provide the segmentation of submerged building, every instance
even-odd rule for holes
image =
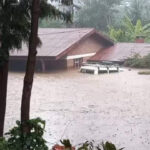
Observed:
[[[48,28],[39,29],[38,34],[40,38],[42,43],[41,47],[37,48],[38,53],[37,54],[36,71],[43,72],[47,72],[53,70],[68,69],[73,68],[77,68],[81,66],[83,62],[92,62],[92,63],[105,61],[109,61],[117,63],[122,63],[128,58],[136,54],[140,54],[142,56],[148,55],[150,52],[150,44],[148,43],[134,42],[136,43],[120,43],[114,44],[108,37],[103,35],[99,32],[92,28],[72,28],[58,29]],[[11,52],[10,57],[10,70],[15,71],[23,71],[25,70],[28,52],[28,48],[24,43],[22,49]]]
[[[44,72],[53,70],[64,69],[75,68],[81,66],[82,63],[87,61],[88,60],[93,56],[104,49],[108,48],[114,45],[114,43],[107,37],[98,32],[94,29],[86,28],[75,28],[77,29],[71,28],[60,29],[42,28],[44,29],[39,29],[39,33],[38,34],[40,38],[42,43],[41,47],[37,48],[38,54],[37,52],[37,56],[36,71]],[[25,69],[28,52],[28,47],[25,45],[23,45],[22,49],[11,52],[10,57],[10,70],[17,71],[24,71]]]

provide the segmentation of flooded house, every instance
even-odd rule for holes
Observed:
[[[83,62],[85,62],[95,55],[98,52],[110,47],[114,45],[114,43],[107,37],[96,31],[95,29],[91,28],[70,28],[60,29],[46,28],[42,28],[41,30],[40,28],[38,34],[40,38],[42,43],[41,47],[37,48],[38,54],[37,52],[37,56],[36,71],[44,72],[54,70],[62,69],[66,69],[80,67]],[[22,49],[14,51],[11,52],[10,57],[10,67],[9,65],[10,70],[15,71],[24,71],[25,69],[28,51],[28,47],[25,45],[23,45]]]
[[[132,57],[136,54],[138,54],[142,57],[147,55],[150,54],[150,43],[146,43],[137,41],[134,43],[117,43],[112,46],[102,49],[104,50],[99,51],[87,61],[92,62],[99,62],[106,61],[113,62],[119,64],[123,64],[126,59],[130,57]]]

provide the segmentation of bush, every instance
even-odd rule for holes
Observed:
[[[138,54],[136,54],[132,57],[128,58],[125,62],[125,66],[137,68],[150,68],[150,54],[146,56],[142,57]]]
[[[122,150],[125,148],[117,149],[115,145],[110,142],[104,142],[106,143],[102,142],[101,144],[94,146],[94,142],[88,142],[88,141],[84,143],[77,149],[80,150]]]
[[[150,71],[142,71],[138,72],[138,74],[143,75],[150,75]]]
[[[45,121],[41,120],[40,118],[36,118],[28,121],[22,124],[20,123],[22,122],[18,121],[15,123],[18,125],[5,134],[8,135],[8,140],[4,139],[5,138],[0,138],[0,150],[48,150],[48,147],[46,146],[46,142],[43,138],[44,131],[45,127]],[[119,149],[117,149],[115,145],[109,142],[103,142],[100,144],[95,146],[95,141],[89,142],[88,141],[84,143],[79,145],[77,149],[78,150],[123,150],[123,148]],[[60,141],[63,146],[56,145],[51,149],[56,150],[75,150],[75,147],[73,147],[70,141],[69,139]],[[24,132],[21,131],[26,131]]]
[[[146,67],[149,68],[150,68],[150,54],[148,55],[143,57],[144,62]]]
[[[0,138],[0,150],[9,150],[8,147],[8,143],[4,138]]]
[[[9,150],[48,150],[48,147],[46,146],[46,142],[43,138],[44,131],[45,127],[45,121],[44,121],[39,118],[35,119],[33,119],[28,121],[22,125],[20,121],[18,121],[16,122],[17,126],[10,130],[7,134],[8,136],[9,134],[8,144]],[[25,130],[28,132],[23,132],[21,131]]]
[[[123,150],[124,148],[117,149],[115,145],[109,142],[105,142],[107,143],[102,143],[103,150]],[[101,150],[101,149],[100,148],[100,150]]]

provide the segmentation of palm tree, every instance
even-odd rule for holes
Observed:
[[[33,82],[34,72],[36,60],[36,55],[37,53],[36,48],[39,40],[38,39],[37,33],[38,29],[38,20],[40,9],[40,8],[38,5],[39,2],[35,0],[33,0],[32,4],[31,17],[31,32],[29,42],[29,51],[27,63],[26,70],[26,74],[25,74],[23,92],[22,96],[21,113],[21,119],[22,123],[23,123],[28,120],[29,120],[30,105],[30,101],[32,86]],[[46,16],[51,15],[51,17],[57,17],[65,19],[67,21],[71,21],[71,15],[67,13],[65,14],[62,12],[61,12],[54,7],[52,6],[44,8],[45,17]],[[66,0],[62,0],[61,3],[67,5],[71,5],[73,1]],[[44,6],[46,4],[44,0],[41,4],[41,6]]]
[[[150,36],[149,37],[150,31],[150,23],[147,24],[143,26],[141,20],[137,20],[136,24],[134,25],[131,20],[130,18],[126,17],[125,18],[123,23],[124,31],[125,29],[126,38],[127,36],[129,40],[134,41],[136,41],[134,40],[138,37],[142,37],[149,38]]]
[[[149,41],[150,35],[150,23],[143,26],[141,20],[137,20],[136,24],[134,25],[129,17],[125,17],[122,24],[122,28],[118,29],[116,29],[113,27],[109,27],[109,34],[110,38],[111,38],[116,42],[135,42],[136,38],[140,37],[144,38]]]
[[[8,70],[9,56],[9,51],[15,49],[20,49],[22,45],[22,41],[27,42],[28,44],[31,31],[31,11],[32,1],[26,0],[20,0],[18,3],[18,0],[2,0],[4,1],[0,1],[0,38],[1,42],[0,51],[0,137],[2,137],[3,136],[4,122],[6,106],[7,83]],[[56,17],[67,21],[71,18],[69,13],[63,13],[50,4],[48,4],[47,0],[41,0],[40,3],[40,17],[43,18],[47,16],[56,18]],[[69,6],[68,1],[62,0],[62,4],[67,4]],[[30,62],[29,64],[26,65],[30,65]]]
[[[18,1],[16,0],[6,0],[4,1],[0,1],[0,44],[1,42],[0,51],[0,137],[3,136],[4,122],[6,106],[6,102],[7,84],[8,69],[9,55],[9,50],[12,50],[16,48],[20,49],[22,42],[22,40],[27,40],[29,35],[30,27],[29,16],[25,15],[24,8],[23,10],[21,5],[18,5]]]

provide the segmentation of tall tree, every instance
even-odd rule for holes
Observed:
[[[33,82],[33,78],[35,65],[36,61],[36,56],[37,52],[36,48],[38,43],[38,22],[40,11],[40,0],[34,0],[32,1],[31,14],[31,30],[29,42],[29,50],[27,62],[26,72],[24,80],[24,85],[23,90],[21,110],[21,122],[23,122],[29,120],[29,116],[30,102],[31,91]]]
[[[135,25],[137,21],[137,20],[141,20],[143,24],[146,24],[150,22],[150,17],[149,19],[150,13],[149,11],[150,7],[150,1],[146,0],[135,0],[129,1],[127,0],[128,4],[125,8],[128,16],[130,17],[133,24]]]
[[[112,25],[114,22],[115,15],[118,11],[118,7],[120,6],[121,0],[86,0],[88,1],[84,1],[84,5],[82,9],[79,12],[77,19],[77,26],[82,27],[93,27],[97,29],[99,29],[103,31],[106,31],[108,25]]]
[[[40,19],[39,23],[39,27],[42,28],[66,28],[66,26],[65,22],[57,19],[56,21],[56,19],[46,18],[44,19]]]
[[[6,105],[7,85],[8,66],[9,58],[9,51],[12,50],[16,49],[20,49],[22,45],[22,41],[29,43],[29,38],[31,31],[31,27],[30,29],[31,23],[31,7],[32,1],[26,0],[19,0],[21,1],[15,0],[3,0],[1,1],[0,2],[0,38],[1,42],[0,51],[0,136],[4,135],[3,134]],[[61,19],[64,19],[69,20],[71,14],[67,13],[63,13],[50,4],[48,4],[47,0],[41,0],[40,2],[40,6],[41,10],[40,13],[40,17],[43,18],[47,16],[52,17],[57,17]]]
[[[7,73],[8,67],[8,63],[4,63],[6,64],[1,67],[0,68],[0,82],[1,80],[0,85],[0,106],[1,104],[0,113],[0,137],[1,137],[3,136],[4,126],[5,113],[6,109],[6,97],[7,83],[8,71]]]
[[[32,19],[31,20],[31,31],[29,43],[29,50],[27,64],[26,68],[26,72],[24,80],[24,84],[22,97],[21,112],[21,122],[23,123],[30,119],[30,104],[31,94],[33,82],[35,66],[36,62],[36,58],[37,50],[36,50],[38,42],[39,41],[38,38],[37,34],[38,30],[38,21],[39,13],[40,9],[39,0],[33,0],[32,5],[31,15]],[[48,14],[52,15],[50,16],[53,17],[59,17],[63,16],[66,21],[70,21],[71,17],[70,13],[68,12],[65,14],[59,11],[53,7],[53,12],[51,9],[43,10],[45,11],[45,15]],[[72,5],[73,1],[71,0],[62,0],[61,3],[67,5]],[[57,13],[52,13],[55,12]]]
[[[136,38],[139,37],[143,37],[148,41],[150,41],[150,23],[145,25],[142,25],[142,24],[141,20],[137,20],[136,24],[134,25],[129,17],[125,17],[123,20],[122,24],[122,28],[116,29],[114,27],[110,27],[109,30],[109,34],[110,38],[111,38],[116,42],[135,42]]]
[[[6,108],[6,104],[7,86],[8,66],[9,60],[9,50],[12,50],[16,48],[20,48],[22,43],[20,42],[23,40],[28,39],[28,36],[30,24],[29,25],[28,19],[27,21],[28,16],[25,17],[25,14],[24,9],[21,8],[17,0],[2,0],[4,1],[0,1],[0,44],[1,42],[0,51],[0,137],[3,136],[4,124],[5,112]],[[25,24],[25,28],[24,26]]]

